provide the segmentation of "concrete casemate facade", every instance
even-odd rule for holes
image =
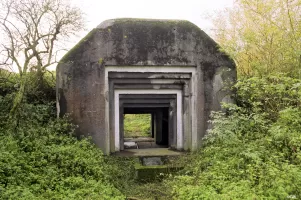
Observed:
[[[74,123],[79,126],[76,130],[77,135],[91,136],[93,141],[106,154],[124,150],[124,141],[123,124],[124,114],[136,114],[149,113],[152,117],[152,134],[157,144],[161,144],[175,150],[195,150],[201,146],[203,137],[206,133],[210,112],[220,110],[222,102],[231,102],[231,92],[230,88],[236,80],[236,70],[234,62],[223,52],[219,51],[219,46],[207,35],[195,25],[187,21],[181,20],[122,19],[111,19],[103,22],[94,29],[63,57],[57,67],[57,108],[58,116],[69,115]]]

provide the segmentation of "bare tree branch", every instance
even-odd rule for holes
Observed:
[[[37,70],[38,80],[42,80],[47,68],[57,62],[57,54],[61,40],[83,29],[83,16],[81,12],[78,8],[68,5],[67,0],[2,0],[0,3],[0,31],[4,38],[0,46],[0,55],[1,56],[0,66],[8,66],[11,68],[17,66],[20,76],[20,88],[15,98],[11,112],[11,116],[15,116],[16,111],[21,104],[25,91],[25,87],[28,80],[26,75],[29,70]]]

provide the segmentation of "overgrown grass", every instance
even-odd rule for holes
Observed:
[[[124,131],[125,137],[147,137],[151,136],[151,115],[149,114],[125,114],[124,119]]]

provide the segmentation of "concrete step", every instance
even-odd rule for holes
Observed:
[[[136,175],[136,179],[141,182],[161,181],[163,177],[169,174],[174,173],[184,168],[182,167],[184,166],[174,165],[173,165],[172,161],[173,159],[170,160],[171,157],[165,156],[149,156],[145,157],[141,157],[139,158],[139,162],[135,164]]]
[[[166,175],[177,172],[183,168],[179,162],[177,162],[181,156],[185,156],[187,154],[184,152],[177,151],[166,148],[150,148],[148,149],[126,149],[122,151],[113,154],[114,156],[129,157],[134,157],[135,161],[136,179],[139,181],[143,182],[160,181]]]
[[[124,142],[155,142],[155,139],[151,137],[139,137],[135,138],[124,138]]]
[[[185,155],[185,152],[182,152],[173,150],[166,148],[148,148],[146,149],[125,149],[119,152],[114,153],[114,155],[118,156],[131,157],[145,157],[150,156],[148,157],[157,156],[178,156]]]

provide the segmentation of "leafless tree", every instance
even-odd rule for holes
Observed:
[[[61,42],[83,29],[84,26],[83,15],[79,8],[71,6],[70,2],[63,0],[2,0],[0,4],[0,31],[3,36],[0,49],[1,55],[0,65],[12,66],[16,66],[20,75],[20,87],[14,100],[10,115],[12,118],[16,118],[16,113],[24,97],[27,80],[27,74],[29,70],[35,70],[41,77],[47,68],[57,62],[57,55],[61,48],[59,48]]]

